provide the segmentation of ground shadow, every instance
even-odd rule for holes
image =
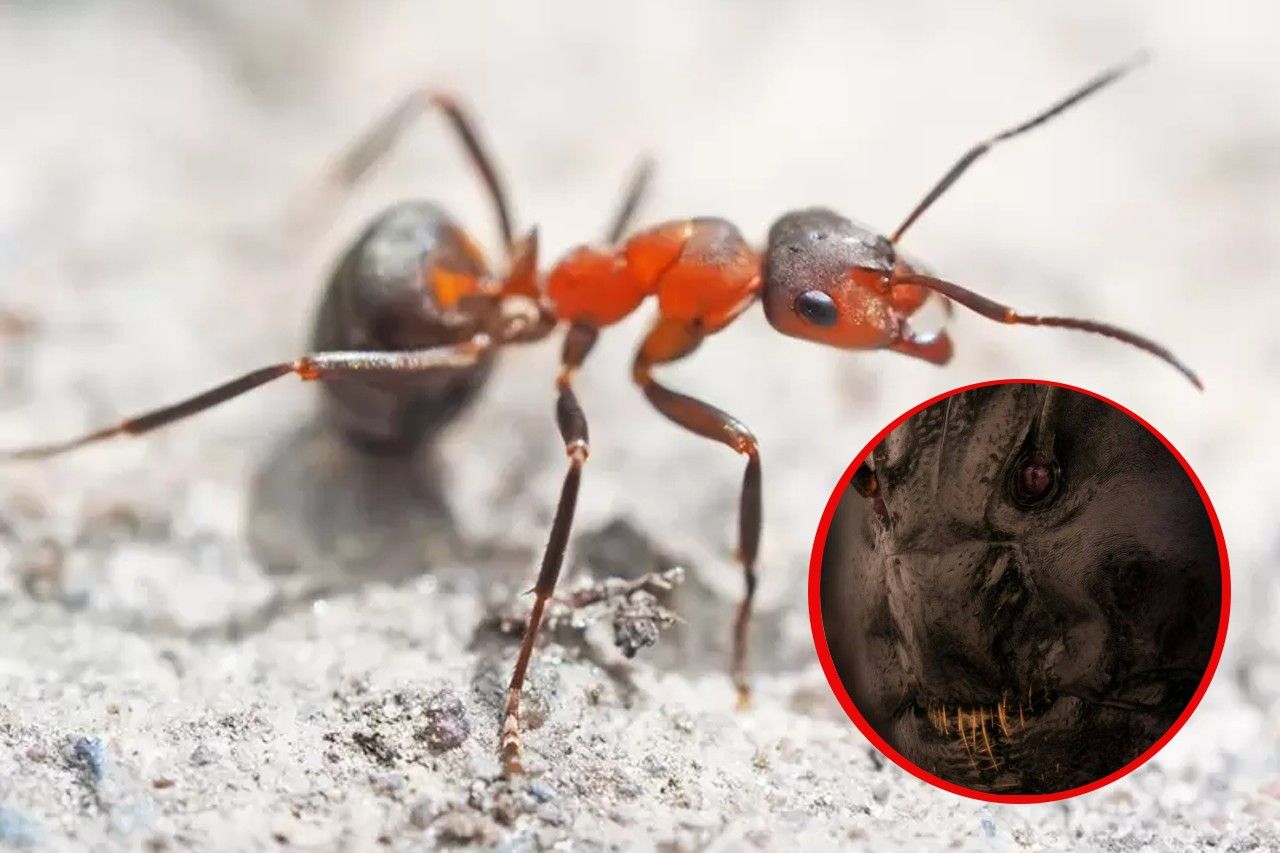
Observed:
[[[231,621],[221,633],[238,638],[265,630],[278,618],[308,606],[317,599],[350,591],[368,583],[402,584],[447,567],[498,566],[502,580],[527,574],[534,555],[528,547],[506,542],[471,539],[460,532],[449,506],[447,475],[430,443],[407,455],[375,454],[355,446],[324,424],[314,420],[277,442],[250,483],[246,535],[251,553],[266,573],[280,578],[277,593],[258,608]]]
[[[333,431],[314,421],[279,440],[257,471],[250,486],[246,532],[252,554],[267,573],[275,575],[309,574],[320,578],[395,581],[415,576],[431,565],[463,556],[468,547],[457,531],[446,499],[441,468],[430,446],[406,456],[375,455],[356,449]]]

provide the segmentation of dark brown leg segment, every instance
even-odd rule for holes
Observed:
[[[558,394],[556,415],[569,463],[540,570],[533,591],[535,597],[506,697],[500,737],[500,747],[504,774],[509,777],[524,773],[520,732],[520,697],[547,601],[552,597],[559,577],[572,525],[583,468],[589,453],[587,420],[572,388],[573,375],[588,355],[598,336],[597,328],[575,324],[567,331],[562,356],[562,368],[557,380]]]
[[[419,372],[444,367],[457,367],[471,365],[481,353],[495,345],[487,335],[478,335],[470,341],[455,345],[416,351],[325,352],[317,353],[292,361],[261,368],[187,399],[122,421],[115,425],[59,442],[0,452],[0,459],[34,459],[52,456],[115,437],[139,435],[199,413],[286,375],[295,374],[304,380],[371,379],[386,383],[409,377]]]
[[[482,179],[494,208],[505,249],[509,252],[514,243],[512,221],[505,190],[490,156],[480,140],[473,123],[449,94],[415,89],[377,120],[340,155],[324,174],[323,185],[330,196],[337,197],[345,194],[388,152],[400,135],[432,108],[440,110],[460,140],[470,160]]]
[[[735,418],[709,404],[666,388],[651,377],[651,366],[677,360],[693,352],[702,341],[701,332],[684,324],[662,319],[649,333],[635,359],[633,377],[651,403],[664,415],[687,430],[725,445],[747,457],[740,497],[738,558],[744,572],[745,592],[737,611],[733,629],[732,676],[741,706],[747,706],[750,698],[747,657],[751,608],[757,584],[755,567],[762,524],[762,496],[761,467],[757,441],[749,429]]]

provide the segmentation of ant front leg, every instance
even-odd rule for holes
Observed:
[[[752,603],[757,583],[755,567],[762,523],[761,482],[761,467],[757,441],[749,429],[735,418],[709,404],[666,388],[651,378],[651,367],[674,361],[693,353],[705,336],[699,328],[684,321],[664,319],[658,322],[646,337],[634,361],[633,377],[651,403],[664,415],[687,430],[725,445],[747,457],[740,497],[738,558],[744,573],[745,591],[734,621],[731,671],[740,707],[746,707],[751,699],[747,668],[748,635]]]
[[[520,698],[547,601],[552,597],[560,574],[576,507],[582,470],[589,454],[587,420],[572,388],[573,375],[585,359],[598,337],[598,327],[575,322],[568,330],[562,352],[562,366],[557,381],[558,393],[556,417],[569,462],[540,570],[533,591],[535,597],[525,629],[511,681],[506,696],[500,739],[500,747],[504,774],[508,777],[524,773],[520,733]]]
[[[137,436],[200,413],[282,377],[293,374],[306,381],[336,381],[341,380],[388,384],[409,380],[427,371],[470,366],[484,353],[507,339],[495,340],[486,334],[479,334],[460,344],[420,350],[392,351],[339,351],[314,353],[292,361],[263,367],[189,398],[124,420],[113,425],[62,441],[11,450],[0,450],[0,460],[26,460],[50,457],[119,436]]]

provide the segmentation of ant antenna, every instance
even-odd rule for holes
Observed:
[[[1042,124],[1130,72],[1147,61],[1148,57],[1144,51],[1127,61],[1100,74],[1069,95],[1027,121],[984,140],[971,148],[961,157],[906,218],[889,239],[893,243],[897,243],[910,226],[976,161],[999,143],[1020,135]]]
[[[619,242],[631,225],[633,218],[649,187],[655,167],[655,160],[651,157],[645,156],[636,165],[629,180],[623,201],[606,233],[606,245],[613,245]]]
[[[1056,327],[1077,330],[1109,337],[1147,352],[1165,362],[1181,373],[1200,391],[1205,387],[1197,374],[1165,347],[1145,337],[1110,324],[1075,318],[1028,315],[952,282],[930,276],[915,273],[895,278],[893,284],[911,284],[931,290],[989,319],[1006,324]]]

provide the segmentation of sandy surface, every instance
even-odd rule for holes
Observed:
[[[522,226],[539,225],[547,258],[600,232],[628,167],[645,151],[662,164],[646,218],[726,214],[756,240],[782,211],[821,202],[888,229],[968,143],[1036,109],[1105,65],[1146,46],[1156,61],[1096,102],[985,161],[912,232],[909,249],[942,272],[1025,308],[1103,317],[1153,334],[1199,368],[1209,389],[1201,396],[1158,362],[1098,339],[956,318],[957,360],[944,371],[887,354],[847,355],[779,337],[754,313],[667,374],[675,386],[704,394],[754,427],[763,446],[766,493],[756,709],[736,714],[724,668],[730,611],[740,583],[730,559],[739,461],[659,420],[625,379],[642,317],[607,334],[581,379],[593,437],[573,565],[611,575],[681,563],[689,573],[671,605],[687,621],[629,664],[610,647],[607,615],[585,638],[569,623],[535,661],[529,784],[496,782],[497,701],[514,649],[490,617],[531,579],[562,471],[550,393],[555,345],[508,353],[480,403],[414,466],[364,462],[310,424],[314,398],[296,383],[270,388],[153,438],[0,472],[0,846],[45,849],[410,849],[426,843],[655,850],[824,847],[861,842],[878,849],[1274,849],[1280,845],[1280,683],[1274,514],[1280,501],[1274,318],[1280,315],[1280,74],[1272,3],[1045,4],[983,7],[904,2],[879,12],[842,3],[564,4],[554,11],[301,1],[262,3],[9,4],[0,9],[0,312],[0,445],[61,436],[299,351],[322,278],[343,244],[378,208],[402,196],[437,197],[492,245],[486,204],[439,125],[426,124],[318,234],[289,226],[283,212],[333,151],[410,86],[426,82],[464,94],[508,174]],[[1084,384],[1137,410],[1177,444],[1202,477],[1227,531],[1236,597],[1227,656],[1199,712],[1155,761],[1107,789],[1056,806],[996,807],[938,792],[883,761],[840,714],[812,657],[803,590],[808,550],[822,505],[841,470],[883,423],[923,398],[963,383],[1018,374]]]

